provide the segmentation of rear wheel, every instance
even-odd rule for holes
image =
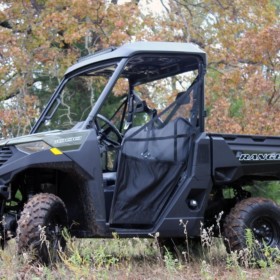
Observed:
[[[225,220],[224,229],[223,233],[225,238],[225,244],[228,252],[235,251],[239,251],[248,248],[248,235],[245,230],[250,229],[253,235],[253,239],[258,244],[253,243],[253,247],[248,249],[254,249],[253,257],[258,258],[265,259],[264,250],[263,251],[264,246],[267,246],[280,249],[280,208],[276,203],[269,199],[264,198],[252,197],[239,202],[231,211]]]
[[[17,235],[17,240],[18,252],[21,253],[31,250],[34,255],[34,257],[44,264],[48,264],[57,261],[59,256],[57,251],[65,249],[66,242],[62,234],[62,230],[67,224],[67,213],[65,205],[61,199],[53,194],[43,193],[42,194],[38,194],[32,197],[24,207],[24,209],[18,222]]]

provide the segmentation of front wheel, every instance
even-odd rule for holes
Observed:
[[[44,264],[49,264],[56,261],[58,257],[58,251],[65,249],[66,242],[62,234],[63,227],[67,226],[67,213],[66,208],[62,200],[54,194],[42,193],[32,197],[24,207],[18,222],[17,235],[17,241],[18,253],[22,253],[26,251],[31,250],[34,255],[34,257]]]
[[[240,251],[248,247],[248,229],[252,232],[253,240],[258,244],[252,246],[256,248],[253,256],[263,259],[265,258],[264,247],[267,246],[280,249],[280,208],[276,203],[269,199],[263,198],[253,197],[244,200],[240,202],[234,207],[226,218],[225,221],[223,234],[225,239],[225,244],[228,252],[235,251]]]

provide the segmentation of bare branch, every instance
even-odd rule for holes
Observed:
[[[170,13],[169,9],[167,8],[163,1],[164,0],[160,0],[160,1],[162,5],[168,14],[169,13]]]

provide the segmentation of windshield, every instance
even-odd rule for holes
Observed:
[[[50,107],[42,123],[41,123],[37,132],[40,132],[54,130],[66,130],[81,126],[81,125],[86,119],[91,110],[107,83],[115,67],[103,69],[102,74],[99,70],[83,73],[83,75],[73,77],[67,82],[55,100]],[[104,75],[105,69],[106,71],[106,75]]]

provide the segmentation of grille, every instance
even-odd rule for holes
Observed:
[[[0,147],[0,167],[11,157],[13,153],[12,152],[11,148],[9,147]]]

